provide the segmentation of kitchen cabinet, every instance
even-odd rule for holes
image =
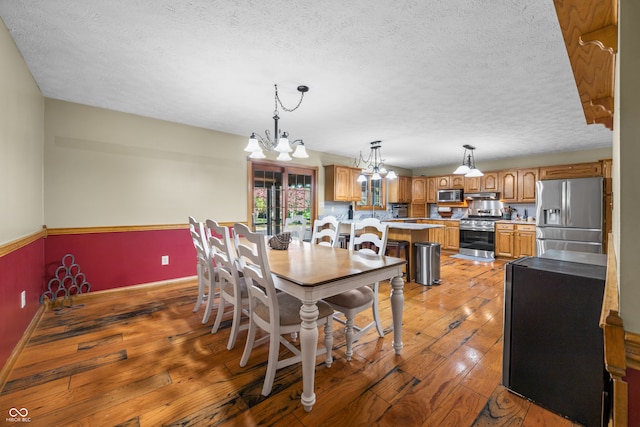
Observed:
[[[536,226],[532,224],[516,224],[514,239],[514,258],[518,258],[524,256],[536,256]]]
[[[482,187],[481,186],[481,177],[473,177],[469,178],[465,178],[464,191],[466,193],[480,192]]]
[[[410,213],[409,211],[409,216],[412,218],[422,218],[427,217],[426,208],[427,205],[424,203],[412,203],[409,207]]]
[[[465,185],[465,179],[464,175],[450,175],[449,182],[450,180],[450,188],[459,189],[464,189]]]
[[[388,199],[389,203],[412,203],[412,178],[408,176],[399,176],[395,179],[391,180],[387,180],[387,185]]]
[[[361,185],[356,181],[361,171],[361,169],[338,165],[327,165],[325,168],[325,200],[332,201],[345,201],[343,202],[358,201],[361,199]]]
[[[434,228],[430,229],[430,233],[429,237],[431,242],[439,243],[442,249],[446,248],[445,247],[445,227]],[[444,226],[446,221],[440,220],[419,220],[419,223],[423,223],[436,225],[440,225]]]
[[[526,202],[535,203],[536,199],[536,183],[538,179],[538,169],[537,168],[533,169],[518,169],[518,201],[522,202]]]
[[[472,177],[470,178],[466,177],[464,181],[465,183],[464,189],[465,193],[474,192],[498,192],[500,191],[498,183],[499,181],[498,176],[498,172],[487,172],[481,177]]]
[[[538,179],[538,168],[528,169],[508,170],[498,172],[498,184],[500,188],[502,202],[524,202],[535,203],[535,197],[536,183]]]
[[[426,202],[429,203],[437,203],[437,181],[436,177],[427,177],[426,180]]]
[[[495,252],[496,256],[512,258],[514,253],[514,231],[515,225],[511,223],[496,223],[495,240]]]
[[[427,177],[413,177],[412,182],[412,198],[411,202],[420,204],[428,202],[426,197],[427,193],[426,189],[427,181]]]
[[[446,176],[442,176],[436,177],[436,182],[437,188],[438,190],[443,189],[450,189],[451,187],[450,180],[450,176],[448,175]]]
[[[602,176],[602,166],[601,162],[590,162],[588,163],[583,163],[564,165],[549,166],[540,168],[540,175],[539,179],[564,179],[573,178],[596,177]]]
[[[517,258],[525,256],[536,256],[536,226],[532,224],[506,223],[496,223],[495,246],[495,250],[496,256],[511,258]]]
[[[482,178],[481,176],[481,191],[490,192],[497,192],[501,191],[499,185],[498,172],[486,172]]]
[[[459,249],[459,238],[460,236],[459,221],[455,220],[446,220],[448,221],[443,221],[445,226],[444,233],[444,249],[458,251]]]

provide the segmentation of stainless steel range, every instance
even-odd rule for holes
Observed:
[[[460,248],[459,253],[478,257],[491,258],[495,258],[495,223],[502,218],[501,214],[502,204],[499,200],[481,198],[470,201],[468,212],[466,216],[460,220]]]

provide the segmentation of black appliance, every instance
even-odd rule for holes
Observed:
[[[569,419],[586,426],[601,426],[608,419],[610,386],[604,363],[603,333],[599,326],[599,320],[604,291],[606,266],[537,257],[525,257],[508,263],[505,267],[503,365],[502,384],[511,391]]]

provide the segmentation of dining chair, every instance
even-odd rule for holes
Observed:
[[[334,319],[345,325],[346,345],[346,360],[351,360],[353,352],[353,343],[374,326],[376,327],[380,337],[384,336],[378,308],[378,292],[379,282],[367,285],[323,299],[337,311]],[[384,256],[386,248],[388,229],[388,225],[375,218],[368,218],[352,224],[350,233],[349,250],[356,250],[366,256]],[[362,327],[355,325],[354,321],[357,314],[372,307],[373,321]]]
[[[220,225],[215,220],[207,219],[206,226],[211,233],[209,238],[210,246],[214,248],[212,262],[216,262],[219,281],[219,300],[216,318],[211,333],[217,333],[225,312],[225,307],[228,302],[233,308],[232,324],[227,349],[230,350],[234,348],[238,332],[248,328],[248,322],[241,326],[242,314],[249,318],[249,299],[244,277],[240,276],[234,248],[231,242],[228,228]]]
[[[300,309],[302,305],[301,301],[285,292],[276,292],[276,285],[280,279],[271,273],[266,250],[265,235],[251,232],[245,224],[234,224],[234,230],[235,235],[243,237],[238,241],[238,254],[244,261],[243,273],[247,281],[247,288],[249,293],[250,319],[249,329],[244,351],[239,366],[244,367],[248,362],[252,349],[268,340],[269,344],[268,362],[262,391],[262,395],[266,396],[270,394],[273,386],[276,370],[301,362],[301,350],[284,337],[294,332],[300,332],[301,326]],[[317,305],[319,313],[317,323],[324,326],[324,347],[317,350],[317,355],[326,354],[325,363],[329,368],[333,362],[331,350],[333,344],[332,329],[332,318],[333,310],[329,304],[318,300]],[[294,355],[284,359],[278,358],[281,344]],[[257,340],[255,338],[258,327],[269,334]]]
[[[333,216],[327,216],[321,219],[316,219],[313,224],[311,243],[334,247],[339,247],[339,232],[340,222]]]
[[[216,295],[216,285],[218,278],[215,265],[212,266],[209,260],[211,257],[208,239],[208,233],[203,222],[197,221],[194,217],[189,216],[189,221],[190,233],[196,252],[196,268],[198,283],[198,294],[193,312],[197,312],[203,303],[206,301],[205,310],[202,320],[203,324],[208,322],[211,313],[215,305],[214,303]]]
[[[284,232],[291,232],[291,238],[296,240],[303,241],[305,236],[307,222],[305,217],[301,215],[295,215],[285,219]]]

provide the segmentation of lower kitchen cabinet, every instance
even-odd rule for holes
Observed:
[[[512,258],[514,253],[514,224],[510,223],[497,223],[495,233],[495,255],[499,256]]]
[[[496,223],[495,250],[496,256],[512,258],[517,258],[525,256],[536,256],[536,226],[532,224]]]
[[[445,247],[445,227],[439,228],[434,228],[430,230],[430,241],[435,243],[439,243],[442,249],[446,248]],[[438,225],[444,225],[445,221],[439,220],[421,220],[418,222],[422,223]]]
[[[444,234],[445,232],[444,241],[444,249],[459,251],[459,242],[460,236],[459,221],[453,220],[447,220],[449,221],[444,221],[445,225]]]

